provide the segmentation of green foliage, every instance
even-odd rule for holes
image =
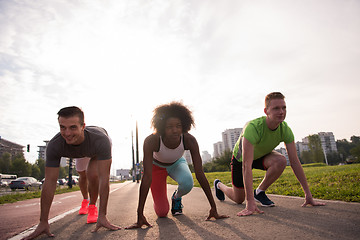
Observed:
[[[32,165],[31,166],[31,176],[37,179],[41,179],[40,180],[43,178],[40,178],[40,171],[39,167],[35,164],[34,164]]]
[[[352,144],[345,139],[341,139],[343,140],[337,140],[336,143],[338,152],[340,155],[343,161],[344,161],[351,155],[350,152],[351,147],[352,149]]]
[[[0,163],[0,172],[3,173],[10,173],[11,169],[11,154],[6,152],[1,156]]]
[[[308,144],[310,151],[311,157],[314,163],[315,162],[324,162],[325,158],[321,144],[321,141],[319,135],[315,134],[313,135],[309,135],[308,138],[309,142]]]
[[[353,147],[355,148],[350,149],[350,152],[353,157],[354,157],[356,162],[360,162],[360,143],[358,143],[357,146]]]
[[[23,155],[17,155],[14,160],[12,160],[11,172],[12,174],[16,174],[18,177],[25,176],[30,176],[31,174],[31,164],[26,161]]]
[[[343,162],[347,162],[351,163],[354,162],[359,163],[360,161],[360,137],[358,136],[353,136],[350,138],[351,142],[349,142],[345,139],[341,140],[339,140],[336,142],[339,155],[342,161]]]
[[[338,165],[338,164],[343,162],[339,153],[335,152],[330,152],[332,153],[328,153],[327,156],[327,160],[329,165]]]
[[[41,180],[42,179],[45,177],[45,160],[40,158],[41,159],[36,160],[35,165],[37,165],[37,168],[38,166],[40,173],[39,171],[39,175],[37,179]]]
[[[209,162],[204,164],[203,166],[204,172],[220,172],[229,171],[231,170],[230,161],[231,163],[232,152],[230,151],[225,151],[220,157],[216,158]]]
[[[335,166],[328,166],[323,163],[316,163],[314,164],[302,165],[311,191],[314,198],[320,199],[337,200],[352,202],[360,202],[360,164],[339,165]],[[282,195],[305,197],[303,191],[290,166],[288,166],[280,177],[271,185],[267,191],[267,193]],[[231,172],[213,172],[211,173],[205,173],[210,185],[213,186],[213,182],[215,179],[219,179],[228,186],[232,186],[231,182]],[[265,171],[253,169],[253,178],[254,188],[256,188],[261,182],[265,174]],[[176,185],[177,183],[169,177],[167,183]],[[195,187],[200,187],[200,185],[193,174]]]
[[[39,189],[38,191],[34,191],[32,192],[28,191],[24,192],[21,192],[0,196],[0,204],[11,203],[28,199],[36,198],[40,198],[41,196],[41,192]],[[63,188],[59,187],[57,188],[55,194],[59,194],[69,192],[78,191],[80,190],[79,186],[74,186],[73,188],[61,187]]]
[[[67,172],[65,167],[60,167],[59,170],[59,179],[64,178],[67,176],[68,176],[68,170]]]
[[[302,151],[300,155],[301,162],[304,164],[308,164],[313,162],[313,160],[311,156],[311,152],[309,151]]]

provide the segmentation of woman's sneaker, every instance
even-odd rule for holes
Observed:
[[[216,196],[220,201],[224,201],[225,200],[225,196],[222,190],[220,190],[217,186],[218,183],[221,182],[219,179],[215,179],[214,184],[214,185]]]
[[[88,223],[96,223],[97,221],[98,215],[98,211],[96,206],[94,205],[89,205],[88,210],[87,224]]]
[[[275,206],[274,202],[273,202],[266,196],[265,191],[263,191],[258,194],[256,194],[256,190],[254,190],[254,197],[256,201],[261,203],[262,206],[266,207],[270,207]]]
[[[182,210],[183,206],[181,202],[182,198],[180,197],[181,198],[176,198],[174,197],[177,191],[175,190],[174,194],[173,192],[172,201],[172,207],[171,211],[173,215],[180,215],[182,214]]]

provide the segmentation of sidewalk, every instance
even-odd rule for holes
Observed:
[[[51,231],[55,236],[57,240],[62,239],[165,239],[250,239],[336,239],[359,239],[360,231],[360,203],[348,203],[337,201],[325,201],[327,206],[319,207],[300,207],[303,202],[302,198],[273,195],[268,196],[276,203],[276,207],[269,208],[259,207],[266,213],[245,217],[237,217],[236,213],[242,210],[245,206],[244,204],[238,205],[226,199],[223,203],[215,199],[219,214],[226,214],[231,218],[205,222],[210,206],[201,188],[195,188],[187,195],[183,197],[184,215],[173,217],[170,212],[167,218],[157,218],[153,209],[152,197],[150,190],[145,208],[145,216],[153,227],[133,230],[125,230],[124,228],[135,223],[137,218],[136,214],[138,199],[139,183],[126,182],[119,185],[109,196],[108,217],[111,223],[121,226],[122,230],[110,231],[103,229],[96,233],[90,233],[95,225],[86,224],[86,216],[82,216],[72,213],[51,224]],[[168,185],[168,197],[170,198],[176,186]],[[47,239],[45,234],[36,239]]]

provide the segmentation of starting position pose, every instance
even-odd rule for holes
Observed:
[[[87,223],[93,223],[97,222],[95,229],[92,231],[97,231],[101,226],[113,230],[117,230],[121,228],[111,224],[106,217],[109,192],[109,183],[110,169],[112,160],[111,151],[111,140],[104,128],[96,127],[85,127],[84,114],[82,110],[77,107],[67,107],[62,109],[58,113],[58,120],[60,128],[60,132],[51,139],[47,146],[46,155],[45,180],[42,190],[41,197],[41,205],[40,222],[34,232],[24,239],[32,239],[44,233],[50,236],[54,236],[50,231],[48,220],[51,205],[53,200],[58,178],[60,161],[61,157],[77,158],[77,170],[87,175],[84,181],[89,181],[89,186],[90,204],[88,208],[88,213]],[[99,215],[95,205],[99,194],[100,198]]]
[[[158,217],[166,217],[170,208],[167,196],[167,186],[166,179],[168,175],[178,183],[178,187],[172,196],[172,206],[171,211],[173,215],[182,214],[182,210],[183,206],[181,202],[183,196],[190,192],[193,187],[193,178],[187,163],[183,156],[185,150],[190,150],[197,180],[200,184],[210,204],[211,208],[207,220],[213,218],[217,219],[229,217],[218,214],[215,202],[208,182],[202,168],[202,162],[197,141],[194,136],[188,133],[194,123],[191,111],[181,103],[174,102],[156,107],[151,123],[156,133],[150,135],[145,139],[143,148],[144,150],[144,157],[143,162],[144,172],[141,183],[137,213],[137,223],[126,229],[140,228],[144,225],[151,227],[143,213],[146,199],[150,186],[153,198],[155,211]]]
[[[255,119],[247,123],[234,147],[231,163],[232,181],[232,188],[223,184],[220,180],[216,179],[214,183],[217,198],[222,201],[225,199],[225,195],[235,202],[239,204],[246,200],[246,208],[236,214],[239,216],[251,215],[255,212],[262,213],[255,204],[255,200],[261,203],[262,206],[274,206],[274,203],[266,196],[265,192],[272,183],[279,178],[286,166],[286,158],[281,154],[273,150],[281,142],[285,143],[290,163],[294,173],[301,185],[305,194],[305,201],[302,206],[310,205],[317,206],[326,204],[314,201],[311,193],[302,167],[297,155],[296,147],[294,141],[294,136],[290,128],[284,120],[286,116],[286,106],[284,96],[278,92],[274,92],[267,95],[265,99],[265,106],[264,111],[266,116]],[[265,177],[256,190],[253,190],[253,181],[252,168],[266,170]]]

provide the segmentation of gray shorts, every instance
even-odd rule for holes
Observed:
[[[90,159],[89,157],[85,157],[83,158],[75,158],[75,164],[77,172],[81,172],[87,170],[87,169]]]

